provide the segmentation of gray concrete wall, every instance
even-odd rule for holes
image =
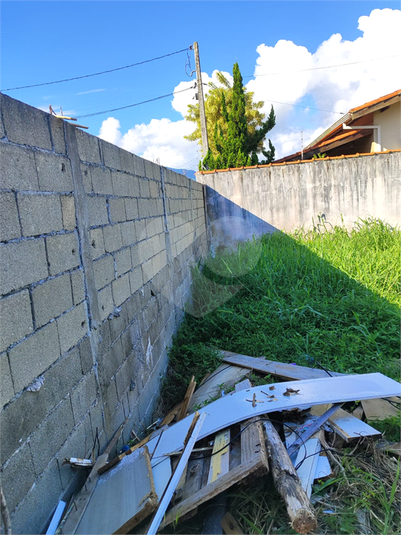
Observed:
[[[325,220],[335,225],[344,223],[348,228],[359,218],[373,217],[382,219],[393,225],[401,224],[400,208],[401,204],[401,151],[363,156],[334,158],[300,163],[216,172],[197,173],[197,180],[213,190],[207,193],[207,212],[211,221],[218,220],[226,213],[225,203],[229,202],[235,204],[238,221],[244,217],[246,221],[244,227],[249,229],[248,236],[260,233],[260,220],[278,229],[288,231],[302,226],[309,227],[318,221],[317,215],[325,214]],[[226,201],[219,201],[221,208],[216,209],[216,193]],[[253,221],[257,231],[250,226]],[[223,243],[225,233],[220,234]],[[238,210],[242,210],[246,217],[241,215]],[[232,221],[225,229],[229,231]],[[220,227],[225,226],[220,221]]]
[[[1,482],[10,514],[14,533],[39,533],[43,530],[59,499],[71,490],[77,473],[62,461],[67,457],[87,457],[102,450],[120,424],[126,421],[123,443],[132,427],[140,435],[149,423],[167,365],[167,348],[182,317],[184,304],[190,295],[190,266],[207,252],[203,190],[200,184],[109,144],[41,111],[1,95],[0,145],[1,201],[0,357],[1,371]]]

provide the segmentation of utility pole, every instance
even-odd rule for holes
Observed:
[[[194,41],[194,49],[196,69],[197,81],[198,96],[200,117],[201,133],[202,141],[202,149],[203,157],[206,157],[209,148],[208,141],[207,127],[205,111],[204,100],[203,88],[201,74],[201,69],[200,64],[198,43]]]

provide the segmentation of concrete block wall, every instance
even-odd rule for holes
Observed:
[[[1,205],[0,352],[1,376],[1,481],[14,533],[39,533],[43,531],[59,499],[69,494],[76,482],[76,472],[62,461],[68,457],[88,457],[101,451],[121,424],[126,422],[122,441],[128,441],[131,428],[141,435],[149,423],[167,365],[167,349],[183,315],[183,308],[190,295],[191,275],[189,267],[207,252],[203,186],[178,174],[131,154],[7,96],[1,95],[0,146]]]
[[[324,214],[326,221],[334,225],[345,225],[350,229],[358,218],[364,219],[370,217],[383,219],[393,226],[400,224],[401,182],[401,151],[330,158],[289,164],[273,164],[256,168],[247,168],[214,172],[197,173],[197,180],[213,190],[207,192],[207,209],[211,223],[222,218],[227,214],[234,214],[238,220],[245,219],[241,210],[280,230],[289,231],[302,226],[308,228],[318,221],[317,216]],[[232,232],[233,222],[227,218],[227,233]],[[218,222],[223,229],[224,220]],[[252,231],[250,225],[243,224],[244,228],[248,227]],[[216,196],[220,200],[217,207]],[[226,207],[229,203],[236,205]]]

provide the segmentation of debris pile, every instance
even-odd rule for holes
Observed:
[[[291,528],[301,534],[313,532],[317,526],[317,517],[311,499],[313,481],[331,477],[335,457],[330,452],[333,445],[367,442],[381,438],[381,433],[362,420],[363,412],[367,415],[397,414],[397,410],[388,400],[395,404],[400,403],[401,387],[399,383],[379,373],[351,375],[275,362],[222,351],[223,365],[203,380],[197,391],[194,377],[190,382],[184,400],[169,412],[152,434],[109,460],[110,448],[97,459],[79,496],[72,501],[58,529],[63,534],[104,534],[136,532],[154,535],[160,530],[195,515],[202,504],[221,498],[224,504],[225,492],[234,485],[246,485],[269,474],[286,508]],[[203,533],[242,533],[235,517],[222,507],[215,510],[220,531],[211,529]],[[251,372],[278,377],[277,382],[254,387],[246,376]],[[351,413],[341,408],[345,404],[357,401],[362,403]],[[73,466],[86,466],[85,459],[65,459]],[[392,446],[392,454],[398,450]]]

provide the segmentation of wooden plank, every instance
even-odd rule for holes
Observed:
[[[213,447],[208,479],[208,484],[216,480],[229,472],[229,458],[230,430],[228,427],[227,429],[223,430],[216,434]]]
[[[169,510],[159,528],[163,528],[190,511],[219,494],[233,485],[240,482],[246,477],[252,474],[253,472],[263,468],[263,463],[258,455],[253,458],[243,463],[215,481],[203,487],[196,493],[181,502]]]
[[[264,425],[266,432],[266,437],[267,447],[271,461],[271,469],[276,488],[285,502],[287,511],[291,521],[291,527],[299,533],[304,534],[309,533],[315,529],[317,525],[316,518],[307,496],[286,450],[276,430],[270,421],[265,421]]]
[[[400,410],[384,399],[370,399],[361,401],[367,421],[382,420],[389,417],[395,416],[400,418]],[[401,407],[400,403],[401,399],[398,397],[390,397],[389,400],[395,403],[398,403],[398,406]]]
[[[221,523],[223,530],[226,535],[243,535],[243,532],[241,528],[234,517],[230,512],[227,512],[221,521]]]
[[[257,454],[261,455],[261,458],[265,466],[266,472],[268,471],[268,462],[267,453],[265,445],[264,434],[262,424],[257,417],[248,420],[241,424],[241,462],[244,462],[252,458]],[[237,392],[243,391],[252,387],[250,380],[246,379],[236,385],[235,390]]]
[[[377,438],[381,436],[381,433],[363,421],[342,409],[338,409],[329,419],[328,422],[335,432],[344,440],[348,442],[369,436]],[[311,408],[310,412],[312,415],[319,416],[329,409],[332,404],[326,404],[317,406]]]
[[[342,409],[338,409],[329,419],[329,424],[337,434],[347,442],[357,440],[363,437],[372,437],[379,438],[382,434],[371,426]]]
[[[156,534],[165,514],[167,508],[170,502],[177,485],[184,470],[203,424],[206,417],[206,413],[200,414],[196,412],[184,443],[184,449],[178,464],[164,493],[160,500],[160,502],[156,512],[146,532],[147,535],[156,535]]]
[[[325,372],[324,370],[283,363],[269,360],[264,361],[258,358],[248,356],[234,353],[227,351],[219,351],[223,358],[223,362],[246,368],[248,368],[263,374],[269,374],[282,377],[289,380],[299,380],[325,378],[339,376],[343,376],[344,374],[330,371],[329,373]]]
[[[189,405],[190,412],[196,408],[201,408],[204,404],[221,396],[222,390],[226,390],[232,387],[245,376],[250,373],[250,369],[242,369],[238,367],[225,364],[222,364],[211,374],[207,378],[199,388],[195,392]]]
[[[183,402],[181,402],[172,408],[164,418],[160,424],[161,426],[168,425],[174,420],[180,411],[182,403]]]
[[[188,409],[188,407],[196,387],[196,383],[195,378],[193,375],[189,384],[178,414],[177,418],[177,422],[183,418],[187,415]]]

